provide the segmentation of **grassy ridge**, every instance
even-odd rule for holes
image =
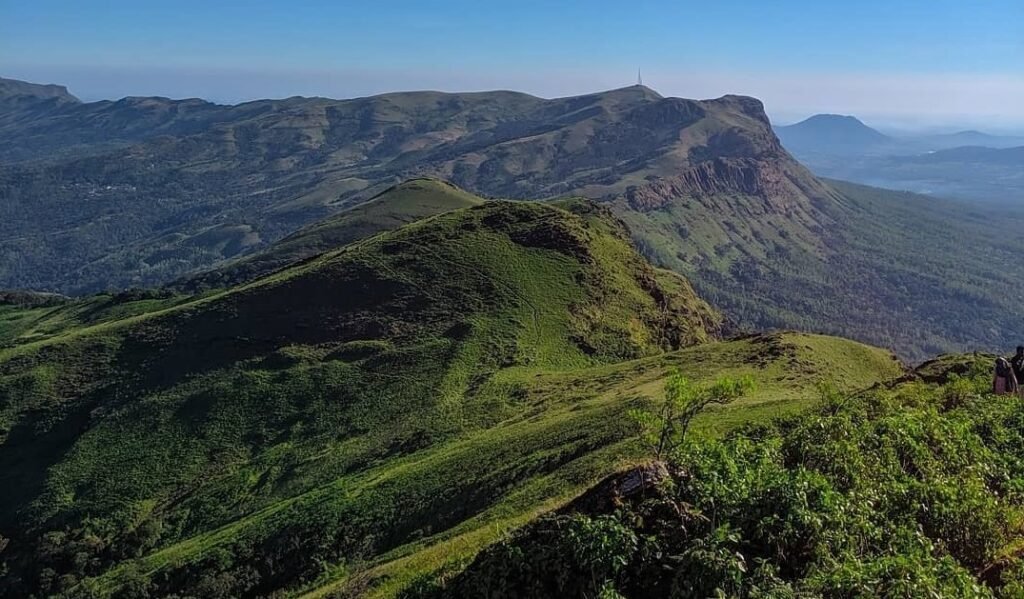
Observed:
[[[199,289],[231,286],[254,279],[331,249],[341,247],[381,232],[393,230],[411,222],[448,211],[479,205],[483,200],[448,183],[435,179],[420,178],[410,180],[389,189],[367,201],[291,234],[263,251],[214,270],[179,282],[175,286],[194,291]]]
[[[364,591],[370,596],[390,597],[418,578],[461,568],[479,549],[501,537],[507,531],[572,499],[607,474],[646,458],[644,450],[635,442],[634,429],[626,411],[662,398],[664,380],[674,368],[696,381],[710,381],[719,377],[751,375],[759,381],[757,391],[736,404],[701,415],[694,429],[705,435],[717,435],[743,425],[803,411],[818,402],[818,382],[834,379],[844,391],[866,388],[902,374],[902,367],[886,352],[841,339],[804,334],[786,333],[708,344],[635,361],[567,373],[552,373],[534,378],[528,386],[527,410],[519,417],[505,422],[493,433],[510,432],[512,440],[521,438],[523,429],[555,425],[567,435],[582,434],[599,443],[591,452],[554,470],[523,480],[515,489],[493,507],[441,535],[398,548],[369,563],[366,570],[339,573],[337,582],[316,583],[310,598]],[[466,459],[492,459],[486,450]],[[525,456],[517,454],[500,458],[522,461]]]
[[[678,367],[697,380],[750,373],[763,382],[758,391],[740,404],[704,416],[698,427],[709,432],[728,430],[739,424],[801,410],[817,398],[816,382],[837,375],[847,390],[865,387],[901,373],[898,363],[881,351],[847,341],[808,335],[789,334],[710,344],[636,361],[572,372],[525,376],[518,381],[524,391],[518,414],[490,427],[433,446],[404,459],[391,459],[354,476],[333,480],[293,499],[283,500],[213,531],[160,550],[102,580],[100,588],[113,588],[133,571],[190,570],[185,564],[194,559],[188,588],[204,584],[202,569],[223,554],[238,555],[269,537],[281,543],[275,532],[301,522],[309,535],[314,530],[351,530],[364,520],[369,528],[351,533],[365,542],[381,543],[381,549],[344,568],[334,567],[305,585],[309,589],[321,587],[313,596],[367,585],[375,594],[388,595],[423,573],[457,566],[507,529],[578,494],[601,477],[640,457],[626,411],[659,395],[662,383],[670,368]],[[301,560],[288,564],[292,568],[306,566]],[[400,539],[388,545],[391,534]]]
[[[0,533],[9,538],[10,593],[81,589],[80,582],[116,567],[115,582],[136,571],[116,566],[152,553],[139,567],[161,566],[151,582],[165,590],[194,587],[222,575],[240,585],[255,564],[265,564],[248,587],[233,587],[228,595],[299,585],[320,575],[321,564],[362,561],[459,523],[486,508],[531,474],[553,471],[607,444],[621,434],[604,415],[593,415],[594,433],[573,432],[553,422],[522,433],[482,434],[522,411],[529,383],[537,375],[650,356],[710,338],[718,318],[677,276],[654,270],[632,250],[625,231],[599,207],[574,200],[556,205],[498,202],[436,216],[326,254],[247,285],[191,300],[173,297],[112,302],[102,298],[21,314],[34,325],[8,328],[0,360],[0,480],[11,491],[0,504]],[[468,459],[486,452],[496,455],[489,467]],[[456,440],[468,444],[448,455],[441,447]],[[227,546],[229,562],[206,550]],[[449,484],[445,472],[464,472],[458,484]],[[290,543],[300,543],[304,551],[277,552]]]

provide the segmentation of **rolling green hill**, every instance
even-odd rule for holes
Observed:
[[[700,427],[709,432],[727,430],[745,421],[798,411],[814,400],[818,380],[827,376],[852,391],[901,375],[903,369],[890,354],[849,341],[803,334],[780,334],[714,342],[720,319],[679,276],[652,268],[633,250],[626,231],[605,208],[579,199],[548,204],[495,202],[438,214],[319,255],[243,285],[198,296],[126,294],[40,305],[9,305],[0,316],[0,480],[0,535],[5,539],[3,596],[64,593],[73,596],[168,595],[223,597],[371,592],[391,596],[420,574],[461,564],[505,530],[571,498],[597,480],[640,456],[626,411],[657,397],[668,370],[675,366],[699,380],[746,372],[758,378],[758,391],[742,402],[706,416]]]
[[[404,182],[383,192],[369,201],[344,210],[336,215],[298,231],[275,243],[266,250],[182,282],[174,286],[193,290],[212,287],[222,287],[248,281],[293,263],[371,236],[380,232],[392,230],[414,221],[440,213],[481,204],[484,200],[441,180],[421,178]]]
[[[307,517],[344,518],[352,510],[394,509],[398,504],[363,505],[352,495],[384,464],[401,465],[423,451],[522,414],[525,382],[536,373],[568,370],[653,355],[710,338],[718,318],[676,275],[652,269],[632,250],[624,230],[600,208],[580,201],[554,205],[497,202],[436,216],[323,255],[244,286],[188,301],[173,297],[121,302],[103,298],[7,314],[6,347],[0,354],[1,478],[8,489],[0,509],[0,527],[11,540],[9,566],[34,589],[49,568],[64,575],[85,543],[102,539],[88,559],[103,563],[77,572],[96,575],[147,545],[171,545],[254,516],[255,528],[243,527],[266,542],[286,536]],[[423,518],[439,518],[431,526],[451,526],[498,496],[466,497],[464,506],[448,517],[435,512],[445,496],[428,480],[418,481],[431,492],[411,502],[426,502],[397,517],[387,536],[365,548],[348,544],[343,535],[367,536],[371,529],[338,530],[331,554],[336,561],[388,550],[412,532]],[[324,511],[288,507],[327,494],[339,502]],[[311,576],[309,562],[290,574],[298,582]],[[268,509],[288,522],[263,521]],[[155,536],[134,548],[134,535]],[[526,452],[544,468],[549,459]]]
[[[912,376],[853,396],[828,392],[819,406],[800,415],[740,428],[720,439],[692,438],[665,459],[610,476],[565,506],[505,536],[467,565],[415,581],[405,598],[612,597],[633,599],[723,597],[1017,598],[1024,590],[1023,497],[1018,490],[1024,479],[1024,398],[991,395],[990,356],[947,356]]]

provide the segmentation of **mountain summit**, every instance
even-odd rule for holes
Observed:
[[[0,77],[0,106],[9,104],[34,101],[55,100],[68,103],[80,103],[78,99],[69,93],[65,86],[50,84],[39,84]]]
[[[855,117],[831,114],[818,114],[793,125],[776,127],[775,130],[785,147],[798,155],[806,153],[841,154],[862,153],[891,142],[891,138],[868,126]]]

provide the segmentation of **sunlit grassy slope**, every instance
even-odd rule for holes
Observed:
[[[333,248],[337,248],[384,231],[393,230],[411,222],[448,211],[479,205],[484,200],[449,183],[437,179],[421,178],[410,180],[390,188],[372,199],[289,235],[266,250],[241,259],[222,267],[180,282],[175,286],[192,290],[214,287],[222,287],[248,281]]]
[[[741,403],[705,416],[700,428],[713,433],[746,420],[795,411],[814,399],[816,381],[829,378],[844,388],[861,388],[899,375],[900,365],[886,352],[839,339],[791,333],[715,342],[719,318],[678,276],[652,268],[633,250],[626,231],[604,209],[582,200],[550,204],[495,202],[439,214],[317,256],[247,284],[197,297],[99,297],[47,307],[4,307],[0,320],[0,535],[11,540],[3,555],[7,571],[0,595],[148,593],[211,597],[352,593],[394,594],[418,574],[458,566],[502,531],[570,498],[604,475],[640,457],[626,410],[659,395],[662,380],[673,366],[700,380],[751,373],[759,390]]]
[[[373,560],[355,572],[339,571],[312,585],[308,597],[342,596],[365,592],[370,596],[390,597],[422,575],[459,569],[482,547],[500,537],[503,532],[569,500],[612,471],[649,458],[636,443],[627,410],[661,398],[665,376],[675,368],[694,380],[709,381],[724,376],[752,376],[758,383],[756,390],[738,403],[707,412],[699,418],[695,428],[702,434],[717,434],[747,422],[769,419],[805,409],[818,400],[817,384],[830,380],[845,390],[863,389],[902,374],[900,364],[887,352],[842,339],[796,333],[781,333],[701,345],[649,358],[573,372],[536,375],[527,385],[524,413],[481,435],[478,442],[444,449],[445,454],[463,449],[464,467],[479,460],[487,468],[497,468],[506,461],[528,463],[530,454],[556,452],[556,447],[523,446],[520,439],[534,440],[526,431],[559,431],[553,441],[563,445],[561,450],[580,454],[553,469],[538,471],[486,509],[445,532],[404,545]],[[504,443],[515,443],[511,450],[499,449]]]

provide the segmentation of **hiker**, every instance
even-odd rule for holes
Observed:
[[[1015,355],[1009,360],[1019,386],[1024,380],[1024,346],[1017,346]]]
[[[1002,357],[998,357],[995,363],[995,371],[993,383],[993,392],[996,394],[1012,394],[1018,392],[1018,380],[1014,373],[1014,370],[1009,361]]]

